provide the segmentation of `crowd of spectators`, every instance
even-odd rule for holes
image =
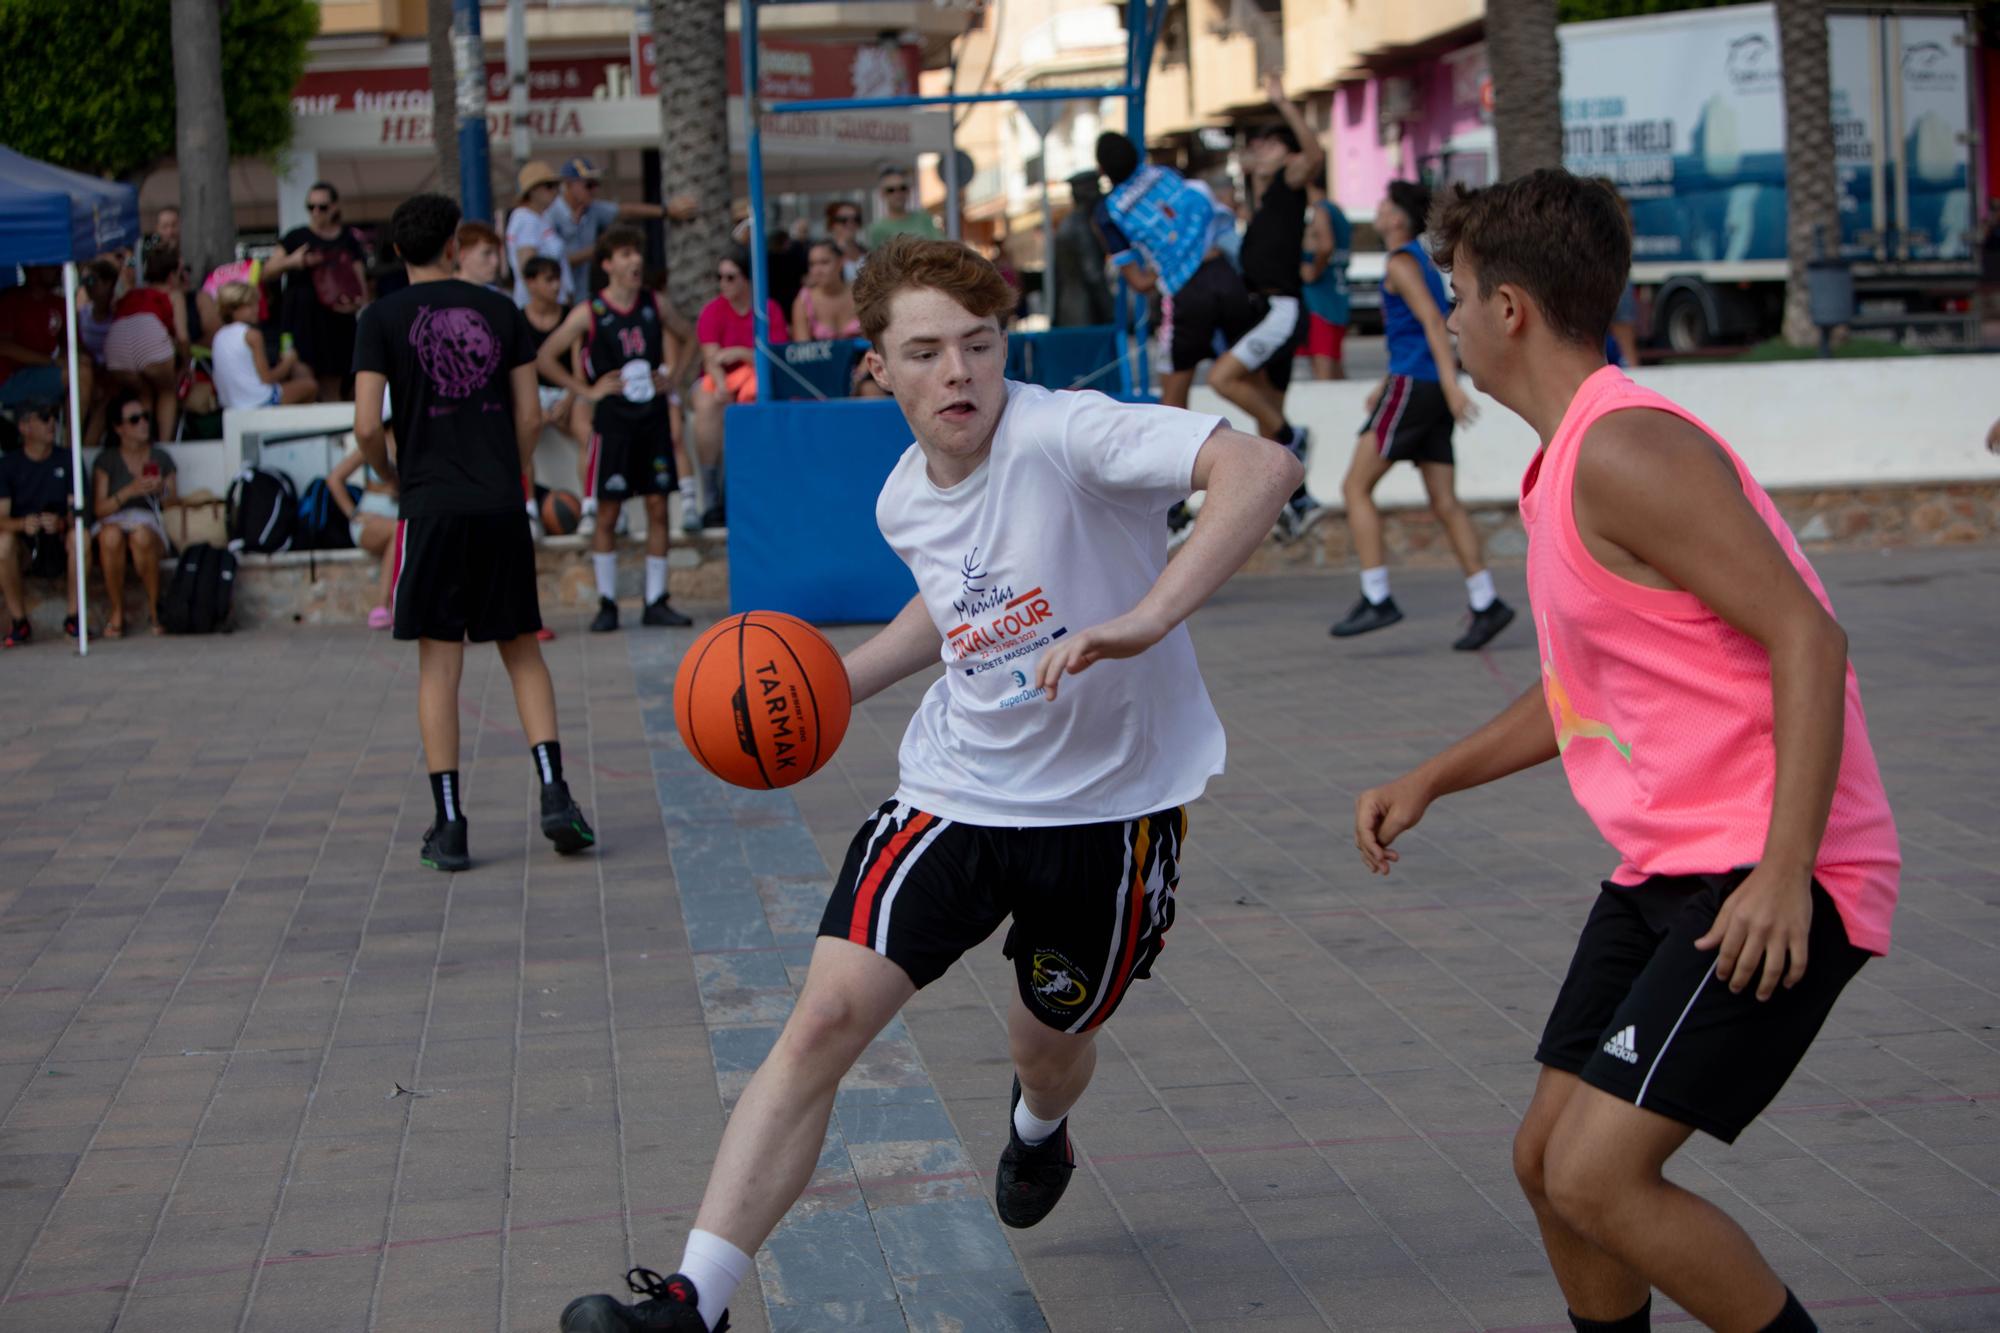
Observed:
[[[23,571],[67,578],[53,543],[73,530],[66,442],[69,389],[66,316],[74,315],[80,348],[77,382],[85,446],[98,454],[83,487],[92,551],[113,596],[101,633],[124,634],[123,587],[133,568],[156,607],[160,559],[171,548],[163,512],[179,501],[173,462],[163,442],[216,437],[222,410],[345,400],[352,392],[356,322],[363,305],[407,283],[399,261],[344,218],[339,189],[322,180],[307,190],[305,224],[196,276],[181,260],[179,209],[160,208],[141,244],[84,264],[74,311],[67,310],[57,267],[27,268],[20,283],[0,292],[0,575],[10,646],[31,634],[19,587]],[[529,161],[501,218],[461,226],[457,277],[512,293],[541,340],[606,283],[596,257],[601,236],[622,224],[695,218],[699,202],[687,195],[659,204],[608,199],[594,163],[577,156],[556,166]],[[737,246],[716,268],[713,297],[667,341],[675,442],[692,442],[682,489],[682,523],[689,531],[727,524],[720,478],[725,408],[757,394],[747,206],[736,204]],[[887,165],[875,181],[875,209],[848,199],[771,229],[766,254],[772,343],[858,337],[852,285],[869,250],[896,233],[940,235],[936,219],[915,206],[912,172]],[[394,491],[370,475],[337,478],[364,491],[356,502],[345,484],[332,486],[360,548],[385,551]],[[540,393],[545,425],[573,439],[585,469],[592,403],[545,380]],[[856,354],[849,391],[880,395]],[[645,285],[664,294],[665,274],[651,271]]]

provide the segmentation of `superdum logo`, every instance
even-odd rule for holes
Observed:
[[[1072,1010],[1086,1003],[1089,993],[1078,968],[1060,952],[1045,949],[1033,952],[1030,982],[1035,998],[1045,1007],[1058,1010]]]
[[[1761,34],[1752,34],[1730,42],[1725,64],[1725,73],[1734,87],[1741,91],[1769,91],[1780,86],[1780,72],[1777,50],[1772,40]]]

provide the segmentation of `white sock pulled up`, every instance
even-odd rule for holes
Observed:
[[[707,1327],[712,1330],[719,1324],[737,1288],[751,1271],[754,1259],[727,1240],[711,1232],[695,1229],[690,1231],[684,1252],[677,1271],[695,1284],[700,1316]]]
[[[601,598],[616,601],[617,557],[615,551],[606,553],[594,553],[592,557],[597,590]]]
[[[1494,583],[1490,571],[1482,569],[1465,580],[1471,610],[1475,613],[1482,612],[1490,607],[1497,599]]]
[[[668,589],[668,558],[664,556],[655,556],[649,555],[645,557],[644,576],[645,602],[650,605],[665,597]]]
[[[1387,600],[1390,595],[1390,585],[1389,574],[1385,565],[1360,570],[1360,582],[1363,595],[1369,602],[1378,604]]]
[[[1029,1110],[1025,1097],[1016,1103],[1013,1113],[1013,1125],[1015,1134],[1025,1146],[1033,1147],[1045,1142],[1061,1128],[1062,1119],[1044,1120],[1036,1116]]]

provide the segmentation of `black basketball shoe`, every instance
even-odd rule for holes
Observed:
[[[596,842],[594,832],[570,792],[565,781],[559,780],[541,786],[541,830],[559,854],[570,855],[590,847]]]
[[[1490,641],[1509,625],[1515,617],[1515,612],[1504,602],[1496,598],[1484,611],[1472,612],[1468,628],[1452,645],[1455,651],[1476,651]]]
[[[1012,1228],[1029,1228],[1039,1223],[1053,1210],[1065,1191],[1075,1166],[1065,1117],[1057,1131],[1041,1144],[1030,1146],[1023,1143],[1013,1128],[1012,1111],[1022,1098],[1018,1075],[1013,1082],[1009,1113],[1009,1143],[1001,1155],[996,1176],[996,1206],[1001,1221]]]
[[[660,598],[646,605],[642,614],[642,624],[649,627],[690,627],[693,622],[691,618],[669,606],[667,595],[663,594]]]
[[[619,611],[616,603],[611,599],[600,596],[598,612],[588,628],[592,633],[604,633],[619,630]]]
[[[636,1267],[628,1272],[626,1282],[632,1292],[644,1298],[628,1306],[608,1294],[596,1294],[573,1299],[560,1314],[560,1333],[626,1333],[633,1330],[663,1333],[723,1333],[731,1326],[726,1311],[714,1329],[709,1329],[698,1312],[696,1284],[678,1272],[663,1279],[651,1270]]]
[[[468,850],[468,821],[463,817],[449,821],[435,821],[425,833],[421,848],[420,858],[422,865],[435,870],[452,872],[468,870],[470,863]]]
[[[1330,627],[1329,633],[1336,638],[1352,637],[1390,626],[1403,619],[1403,614],[1391,596],[1380,602],[1372,602],[1363,595],[1356,603],[1345,618]]]

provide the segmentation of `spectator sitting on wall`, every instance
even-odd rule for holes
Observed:
[[[693,194],[676,195],[666,206],[643,202],[615,202],[601,196],[601,173],[588,157],[574,157],[565,162],[560,171],[560,191],[547,216],[561,238],[567,272],[564,300],[577,299],[603,286],[602,271],[594,262],[597,240],[605,228],[619,221],[690,220],[699,213],[699,199]]]
[[[93,536],[97,538],[110,606],[102,636],[112,639],[123,638],[125,627],[124,593],[128,559],[137,564],[152,633],[163,633],[158,616],[161,571],[160,562],[169,548],[161,511],[177,502],[176,468],[172,456],[155,445],[151,422],[140,394],[124,388],[112,397],[111,418],[115,442],[99,453],[93,477]]]
[[[792,339],[799,342],[859,337],[861,331],[850,285],[844,277],[838,245],[829,238],[813,242],[809,247],[807,279],[792,304]]]
[[[460,280],[495,290],[503,290],[499,285],[502,257],[502,237],[490,225],[474,220],[460,222],[456,235],[459,252],[455,275]]]
[[[119,387],[144,395],[163,438],[171,438],[178,413],[178,368],[189,344],[186,306],[179,289],[181,266],[178,250],[163,246],[147,251],[142,272],[143,284],[129,289],[114,305],[115,318],[105,342],[107,372]]]
[[[301,363],[295,350],[286,349],[274,364],[270,361],[262,331],[257,327],[258,293],[245,282],[225,283],[216,296],[224,322],[212,341],[212,373],[221,408],[228,410],[313,402],[317,392],[317,380],[310,369]]]
[[[396,485],[369,466],[359,447],[350,451],[327,475],[328,494],[346,516],[353,545],[380,562],[376,603],[368,613],[369,628],[388,631],[393,623],[391,608],[396,561],[391,550],[397,527],[399,504]],[[349,479],[358,472],[362,474],[361,495],[358,502],[349,491]],[[393,438],[388,445],[394,459]]]
[[[914,186],[909,172],[893,164],[882,167],[878,179],[878,192],[884,212],[867,228],[866,241],[870,249],[877,249],[891,236],[897,234],[913,234],[929,238],[938,238],[941,234],[934,219],[926,212],[910,210]]]
[[[828,235],[836,247],[841,259],[844,279],[851,285],[857,278],[867,252],[860,239],[863,222],[863,214],[860,205],[847,201],[837,201],[826,206],[825,213]]]
[[[20,403],[15,416],[22,447],[0,457],[0,595],[4,596],[9,626],[0,648],[24,646],[32,637],[24,586],[24,574],[61,578],[68,607],[63,633],[75,636],[77,607],[74,577],[74,524],[71,520],[73,493],[69,451],[56,448],[57,411],[52,401],[30,400]]]
[[[60,269],[52,266],[27,266],[22,284],[0,292],[0,408],[28,401],[62,401],[67,391],[65,303],[60,288]],[[87,399],[90,390],[89,365],[80,363],[80,390]]]
[[[725,527],[726,509],[721,480],[724,411],[728,405],[755,401],[757,394],[755,334],[748,255],[739,250],[719,261],[717,275],[720,294],[701,310],[696,326],[705,371],[693,392],[695,446],[700,469],[704,507],[700,516],[701,527]],[[766,301],[770,343],[775,345],[788,341],[784,315],[775,302]]]
[[[366,300],[366,250],[358,236],[341,221],[338,191],[323,180],[310,187],[305,201],[310,223],[285,234],[280,243],[282,250],[298,258],[299,270],[288,277],[284,297],[285,327],[294,337],[297,353],[317,377],[319,401],[341,401],[352,376],[357,314]]]

